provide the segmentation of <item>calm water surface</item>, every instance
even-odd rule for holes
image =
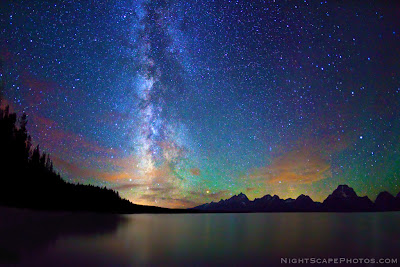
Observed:
[[[237,214],[207,214],[129,215],[118,217],[91,215],[74,216],[45,219],[10,227],[2,227],[8,229],[0,242],[3,258],[18,266],[226,266],[257,266],[291,266],[280,264],[281,258],[308,257],[349,257],[376,258],[385,257],[400,258],[400,212],[388,213],[359,213],[355,214],[331,213],[281,213]]]

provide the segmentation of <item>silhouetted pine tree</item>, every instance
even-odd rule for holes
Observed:
[[[10,113],[9,106],[0,109],[0,204],[4,204],[13,206],[48,209],[86,210],[116,212],[130,212],[139,211],[138,206],[131,203],[127,200],[121,199],[118,193],[105,187],[102,188],[90,185],[74,184],[68,183],[63,180],[60,175],[54,172],[53,165],[49,155],[41,152],[39,144],[32,150],[31,138],[27,130],[28,119],[24,112],[18,119],[16,113]]]
[[[28,121],[27,116],[24,112],[18,119],[16,113],[10,112],[10,106],[2,107],[3,102],[4,76],[0,75],[0,204],[12,206],[45,209],[70,210],[86,210],[104,212],[165,212],[165,210],[160,208],[135,205],[127,200],[121,198],[118,193],[110,189],[87,185],[67,183],[54,171],[52,162],[49,155],[45,153],[41,153],[39,145],[32,149],[31,137],[28,133],[27,128]],[[4,74],[3,69],[3,63],[0,59],[0,74]]]

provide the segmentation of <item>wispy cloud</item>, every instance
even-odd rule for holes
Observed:
[[[111,148],[108,148],[100,145],[96,142],[89,140],[82,135],[77,134],[63,129],[61,127],[57,122],[46,117],[42,116],[35,115],[32,119],[32,123],[34,127],[40,129],[37,134],[38,141],[46,147],[48,147],[55,151],[63,151],[67,153],[72,150],[77,151],[77,150],[89,152],[102,153],[110,155],[117,155],[117,151]]]
[[[147,205],[156,205],[161,207],[178,208],[191,208],[199,205],[203,203],[201,202],[197,202],[189,199],[185,197],[180,197],[160,196],[156,194],[146,194],[142,195],[138,198],[137,203]]]
[[[135,178],[130,174],[126,172],[122,171],[111,172],[107,172],[97,169],[86,167],[82,167],[81,168],[82,164],[66,161],[61,158],[56,156],[52,156],[53,161],[55,165],[59,168],[75,177],[83,179],[93,178],[97,178],[106,181],[110,181],[114,182],[123,181],[127,179],[135,180]]]
[[[15,109],[14,108],[13,104],[6,99],[3,97],[5,96],[3,96],[0,106],[0,108],[4,109],[5,107],[9,106],[9,110],[10,112],[14,112]]]
[[[199,168],[192,168],[191,170],[190,168],[190,173],[195,176],[200,176],[201,174],[201,172]]]
[[[191,196],[192,196],[195,198],[203,198],[201,199],[208,198],[214,200],[219,200],[222,198],[227,198],[225,197],[229,196],[230,192],[229,190],[222,190],[213,192],[213,191],[208,190],[204,190],[202,191],[191,191],[189,192]]]
[[[282,183],[307,184],[327,178],[331,176],[330,165],[329,161],[320,153],[316,151],[312,152],[303,148],[304,149],[293,150],[273,159],[271,163],[265,167],[257,168],[251,171],[249,177],[254,180],[271,184]]]
[[[58,93],[63,92],[61,93],[66,94],[65,89],[55,82],[47,80],[42,80],[37,78],[28,72],[23,72],[22,77],[23,85],[27,88],[29,88],[29,91],[26,91],[25,99],[31,107],[40,104],[45,104],[45,103],[53,105],[53,108],[56,108],[55,103],[48,103],[48,96]]]
[[[148,187],[149,186],[145,184],[135,183],[124,183],[126,184],[121,184],[112,188],[112,189],[117,190],[128,190],[136,188]]]

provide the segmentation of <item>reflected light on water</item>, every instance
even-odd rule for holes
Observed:
[[[395,257],[400,249],[400,241],[395,238],[400,232],[397,226],[400,221],[400,213],[360,213],[354,214],[336,213],[267,213],[263,214],[192,214],[152,215],[148,214],[124,216],[116,228],[108,232],[94,235],[65,235],[58,239],[45,250],[35,255],[23,256],[19,266],[26,266],[33,262],[43,265],[63,262],[64,266],[94,264],[98,266],[177,265],[265,265],[279,265],[281,257]]]

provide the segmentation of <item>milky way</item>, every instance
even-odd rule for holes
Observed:
[[[1,4],[1,56],[3,67],[1,79],[5,81],[4,98],[14,111],[28,113],[28,127],[34,142],[50,154],[58,171],[68,181],[109,187],[119,191],[121,195],[136,203],[173,207],[190,207],[206,202],[215,201],[242,192],[252,198],[274,193],[284,198],[306,194],[320,202],[339,184],[349,184],[359,194],[375,198],[378,192],[386,190],[396,195],[399,190],[400,116],[400,23],[398,19],[399,2],[365,1],[361,4],[332,1],[109,1],[98,3],[63,1],[11,1]]]
[[[180,72],[182,68],[178,59],[178,51],[173,49],[174,37],[173,26],[175,22],[170,11],[171,7],[165,1],[144,2],[138,12],[139,16],[139,27],[133,38],[138,41],[139,71],[136,77],[137,102],[138,106],[137,111],[139,115],[139,126],[135,138],[135,155],[138,159],[137,168],[139,175],[149,182],[148,189],[159,190],[164,192],[163,198],[168,199],[185,182],[186,178],[179,174],[185,167],[189,151],[185,134],[180,131],[180,123],[175,122],[175,118],[167,115],[164,111],[170,104],[166,98],[167,95],[179,94],[184,89],[181,83]],[[141,197],[147,197],[157,199],[157,196],[145,194]]]

